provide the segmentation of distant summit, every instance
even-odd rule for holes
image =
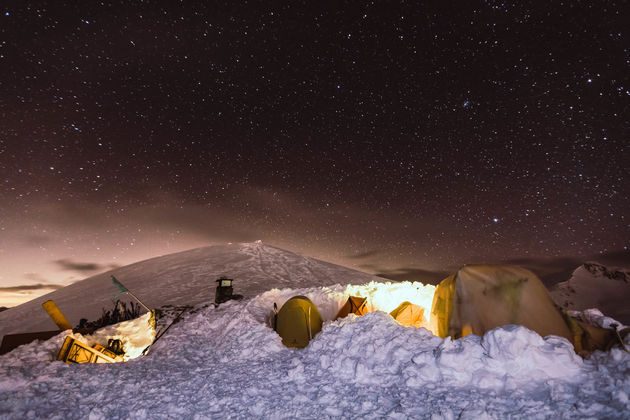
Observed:
[[[604,277],[613,280],[617,280],[625,282],[626,284],[630,284],[630,271],[622,269],[614,268],[616,269],[610,269],[603,265],[596,262],[587,262],[583,264],[584,269],[596,277]]]
[[[622,268],[610,268],[596,262],[587,262],[576,269],[568,281],[558,283],[551,293],[557,304],[566,309],[579,310],[597,308],[607,315],[614,318],[627,325],[630,325],[630,270]]]

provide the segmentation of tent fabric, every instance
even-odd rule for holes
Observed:
[[[350,296],[344,305],[340,309],[335,319],[343,318],[347,316],[352,313],[358,316],[364,315],[368,311],[366,306],[367,302],[367,298],[361,297]]]
[[[588,324],[580,321],[576,321],[582,329],[582,332],[579,343],[580,349],[590,353],[596,350],[609,350],[617,341],[613,330],[606,329]],[[576,344],[576,350],[578,347],[577,342]]]
[[[430,328],[433,333],[443,338],[449,335],[449,322],[453,305],[453,298],[455,290],[455,282],[456,274],[455,274],[448,277],[438,284],[434,293],[431,312],[430,323]]]
[[[493,328],[509,324],[523,325],[544,337],[551,334],[567,338],[570,342],[574,342],[574,333],[565,321],[545,287],[535,274],[528,270],[518,267],[481,265],[479,266],[467,266],[445,279],[437,286],[431,309],[431,330],[441,337],[451,336],[457,338],[470,334],[482,335]]]
[[[428,323],[424,315],[424,308],[406,301],[405,301],[396,308],[390,314],[394,319],[403,325],[408,327],[412,326],[416,328],[424,327],[428,327]]]
[[[562,310],[562,315],[574,334],[574,347],[578,353],[583,351],[588,354],[596,350],[608,350],[613,346],[618,344],[618,339],[613,329],[608,329],[590,324],[580,319],[572,317],[564,310]]]
[[[302,348],[306,347],[312,338],[321,331],[323,322],[322,318],[316,306],[305,296],[295,296],[288,300],[281,308],[278,312],[275,323],[275,329],[282,339],[282,343],[287,347]]]

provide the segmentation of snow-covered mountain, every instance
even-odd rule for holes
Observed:
[[[52,298],[73,326],[82,318],[92,320],[100,318],[103,309],[113,308],[112,299],[117,297],[118,289],[112,284],[111,275],[115,277],[152,309],[167,305],[191,305],[213,301],[217,284],[215,280],[221,276],[227,276],[233,279],[234,292],[250,298],[273,288],[320,286],[335,284],[360,284],[380,279],[374,276],[347,268],[300,255],[258,242],[209,246],[154,258],[136,263],[93,276],[0,313],[0,337],[11,333],[52,330],[57,328],[40,304]]]
[[[73,322],[90,310],[96,317],[116,292],[109,277],[112,273],[151,306],[192,305],[146,355],[121,364],[69,365],[54,361],[68,330],[47,341],[28,344],[0,357],[0,419],[49,418],[80,419],[130,418],[134,419],[279,418],[425,418],[460,419],[527,418],[628,418],[630,407],[630,354],[616,348],[607,353],[597,352],[585,360],[576,355],[566,338],[543,337],[523,327],[511,325],[489,331],[482,337],[471,335],[458,340],[440,339],[424,328],[402,327],[387,313],[404,300],[428,307],[435,287],[412,282],[392,282],[257,243],[203,248],[145,261],[88,279],[39,299],[53,298]],[[272,307],[296,295],[307,295],[317,306],[325,322],[322,331],[302,350],[286,348],[268,323]],[[46,316],[37,301],[0,313],[0,322],[22,332],[22,317]],[[247,296],[244,300],[227,302],[216,308],[210,304],[214,299],[215,279],[223,274],[234,278],[235,292]],[[373,312],[333,321],[334,316],[349,295],[366,296]],[[172,308],[158,324],[163,329],[180,310]],[[38,321],[26,321],[30,329],[42,329]],[[74,333],[75,338],[88,342],[92,340]]]
[[[595,262],[588,262],[577,268],[573,273],[571,278],[567,281],[559,283],[551,292],[553,299],[561,306],[568,309],[581,310],[592,308],[597,308],[607,315],[625,324],[630,326],[630,270],[618,268],[610,268]]]

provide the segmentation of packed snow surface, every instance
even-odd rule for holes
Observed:
[[[165,307],[158,329],[167,325],[183,308],[187,311],[145,355],[121,364],[69,365],[55,360],[67,331],[47,341],[28,344],[0,357],[0,417],[11,419],[46,418],[70,419],[257,418],[444,418],[448,419],[513,418],[630,418],[630,354],[618,349],[595,353],[585,361],[574,353],[571,343],[556,336],[543,337],[523,327],[511,325],[489,331],[483,337],[471,336],[456,340],[438,338],[424,328],[402,327],[386,312],[405,299],[422,306],[433,289],[419,283],[394,283],[367,281],[361,284],[326,284],[321,272],[309,282],[306,276],[300,286],[280,287],[253,293],[242,280],[239,292],[248,295],[246,300],[226,302],[217,308],[205,301],[190,307]],[[302,350],[285,348],[269,323],[274,301],[279,306],[294,295],[306,295],[317,305],[325,321],[322,331]],[[367,296],[372,313],[332,320],[349,295]],[[108,334],[116,334],[124,329],[113,325]],[[147,299],[158,299],[146,288]]]

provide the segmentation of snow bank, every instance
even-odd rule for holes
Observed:
[[[215,308],[211,305],[199,305],[186,313],[152,349],[149,354],[126,363],[103,365],[69,365],[52,361],[63,339],[61,335],[47,341],[23,346],[0,358],[0,417],[14,419],[41,417],[54,418],[186,418],[197,419],[223,417],[244,418],[458,418],[563,418],[572,417],[627,418],[630,411],[630,355],[617,349],[607,353],[597,352],[585,362],[574,354],[570,344],[564,339],[552,336],[544,338],[523,327],[508,326],[490,331],[483,337],[469,336],[459,340],[439,339],[427,330],[403,327],[382,311],[330,321],[348,294],[358,294],[354,289],[338,286],[272,290],[246,301],[232,301]],[[299,294],[306,295],[319,306],[326,320],[322,331],[302,350],[284,348],[280,338],[265,322],[273,305]],[[371,285],[364,290],[379,290],[388,285]]]
[[[483,338],[473,335],[454,341],[450,339],[442,340],[423,328],[418,330],[401,326],[387,314],[379,311],[360,317],[353,316],[331,323],[305,350],[322,369],[330,369],[337,378],[350,377],[365,385],[404,380],[405,385],[412,387],[423,387],[429,384],[438,384],[456,387],[475,387],[480,389],[509,390],[534,386],[540,382],[552,379],[574,380],[580,371],[582,359],[574,353],[572,346],[568,341],[553,336],[545,340],[535,333],[523,327],[509,326],[490,331]]]

